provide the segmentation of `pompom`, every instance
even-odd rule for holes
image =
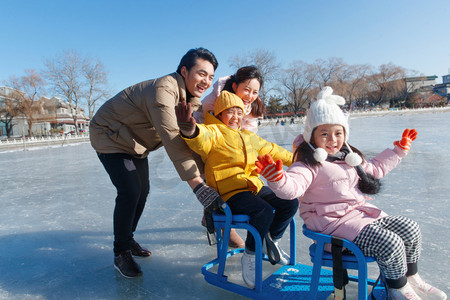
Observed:
[[[326,160],[328,156],[328,153],[322,148],[319,147],[315,149],[314,152],[313,156],[316,161],[320,163]]]
[[[322,88],[317,97],[317,100],[319,100],[323,99],[326,103],[331,104],[344,105],[345,103],[345,99],[341,96],[337,95],[333,95],[333,90],[331,87],[327,86],[326,86]]]
[[[351,152],[347,154],[345,158],[345,162],[350,166],[354,167],[359,165],[362,163],[362,159],[357,153]]]
[[[328,96],[332,95],[333,91],[334,90],[330,87],[328,86],[324,86],[326,87],[323,87],[321,91],[318,94],[317,99],[323,99]]]

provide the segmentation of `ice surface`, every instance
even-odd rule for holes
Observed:
[[[215,248],[208,246],[201,220],[201,207],[186,183],[180,181],[163,149],[150,155],[151,191],[135,237],[143,245],[149,247],[153,254],[151,258],[139,260],[145,275],[138,279],[124,279],[113,269],[112,238],[112,213],[114,205],[115,191],[105,171],[88,143],[49,148],[29,148],[26,152],[20,151],[0,153],[0,167],[2,178],[0,201],[0,299],[161,299],[165,298],[188,299],[240,299],[236,295],[208,284],[201,274],[201,266],[215,257]],[[449,211],[450,143],[449,138],[450,112],[355,118],[350,119],[350,144],[360,149],[366,156],[371,157],[387,147],[392,147],[392,142],[400,137],[404,128],[417,128],[420,137],[413,143],[411,152],[397,168],[383,180],[382,192],[374,197],[374,203],[390,214],[402,214],[415,220],[420,224],[423,235],[423,250],[419,268],[423,278],[450,294],[449,276],[450,238]],[[265,126],[260,129],[260,135],[289,149],[295,136],[302,131],[303,125],[298,124],[290,126]],[[307,249],[309,242],[298,230],[298,262],[309,264]],[[232,258],[227,272],[233,280],[241,282],[239,258]],[[266,275],[273,270],[272,266],[264,265]],[[288,239],[282,239],[282,246],[288,249]],[[301,219],[296,215],[298,228],[302,225]],[[377,268],[371,267],[371,273],[375,273]]]

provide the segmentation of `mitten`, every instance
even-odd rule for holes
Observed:
[[[196,194],[197,198],[207,212],[211,213],[225,202],[223,200],[221,197],[217,192],[217,191],[210,187],[204,183],[201,183],[195,187],[193,191]]]
[[[283,163],[280,158],[275,162],[274,162],[272,157],[268,154],[267,153],[264,157],[260,155],[258,157],[258,161],[255,162],[256,167],[256,171],[259,175],[260,174],[270,182],[276,182],[280,180],[283,176]]]
[[[196,127],[196,122],[194,118],[192,116],[191,104],[184,101],[178,104],[175,108],[176,115],[177,119],[177,123],[179,127],[182,134],[187,137],[191,137],[194,135]]]
[[[405,129],[402,135],[402,139],[399,141],[395,141],[394,144],[402,149],[407,152],[410,150],[411,144],[417,137],[418,132],[414,129]]]

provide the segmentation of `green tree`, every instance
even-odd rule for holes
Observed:
[[[281,97],[277,96],[270,96],[267,102],[266,111],[268,113],[273,115],[277,113],[280,113],[283,107],[283,103],[282,105],[283,100]]]

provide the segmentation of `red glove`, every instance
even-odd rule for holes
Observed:
[[[418,132],[414,129],[405,129],[402,135],[402,139],[399,141],[395,141],[394,144],[402,149],[407,152],[410,150],[411,144],[417,137]]]
[[[280,180],[283,176],[283,163],[280,158],[275,162],[274,162],[272,157],[268,154],[267,153],[264,157],[260,155],[258,155],[258,161],[255,162],[256,167],[256,171],[259,175],[260,174],[270,182],[276,182]]]
[[[184,101],[183,102],[179,102],[175,109],[177,119],[177,123],[179,127],[182,134],[187,137],[191,137],[194,135],[196,127],[196,122],[194,118],[192,116],[191,104]]]

